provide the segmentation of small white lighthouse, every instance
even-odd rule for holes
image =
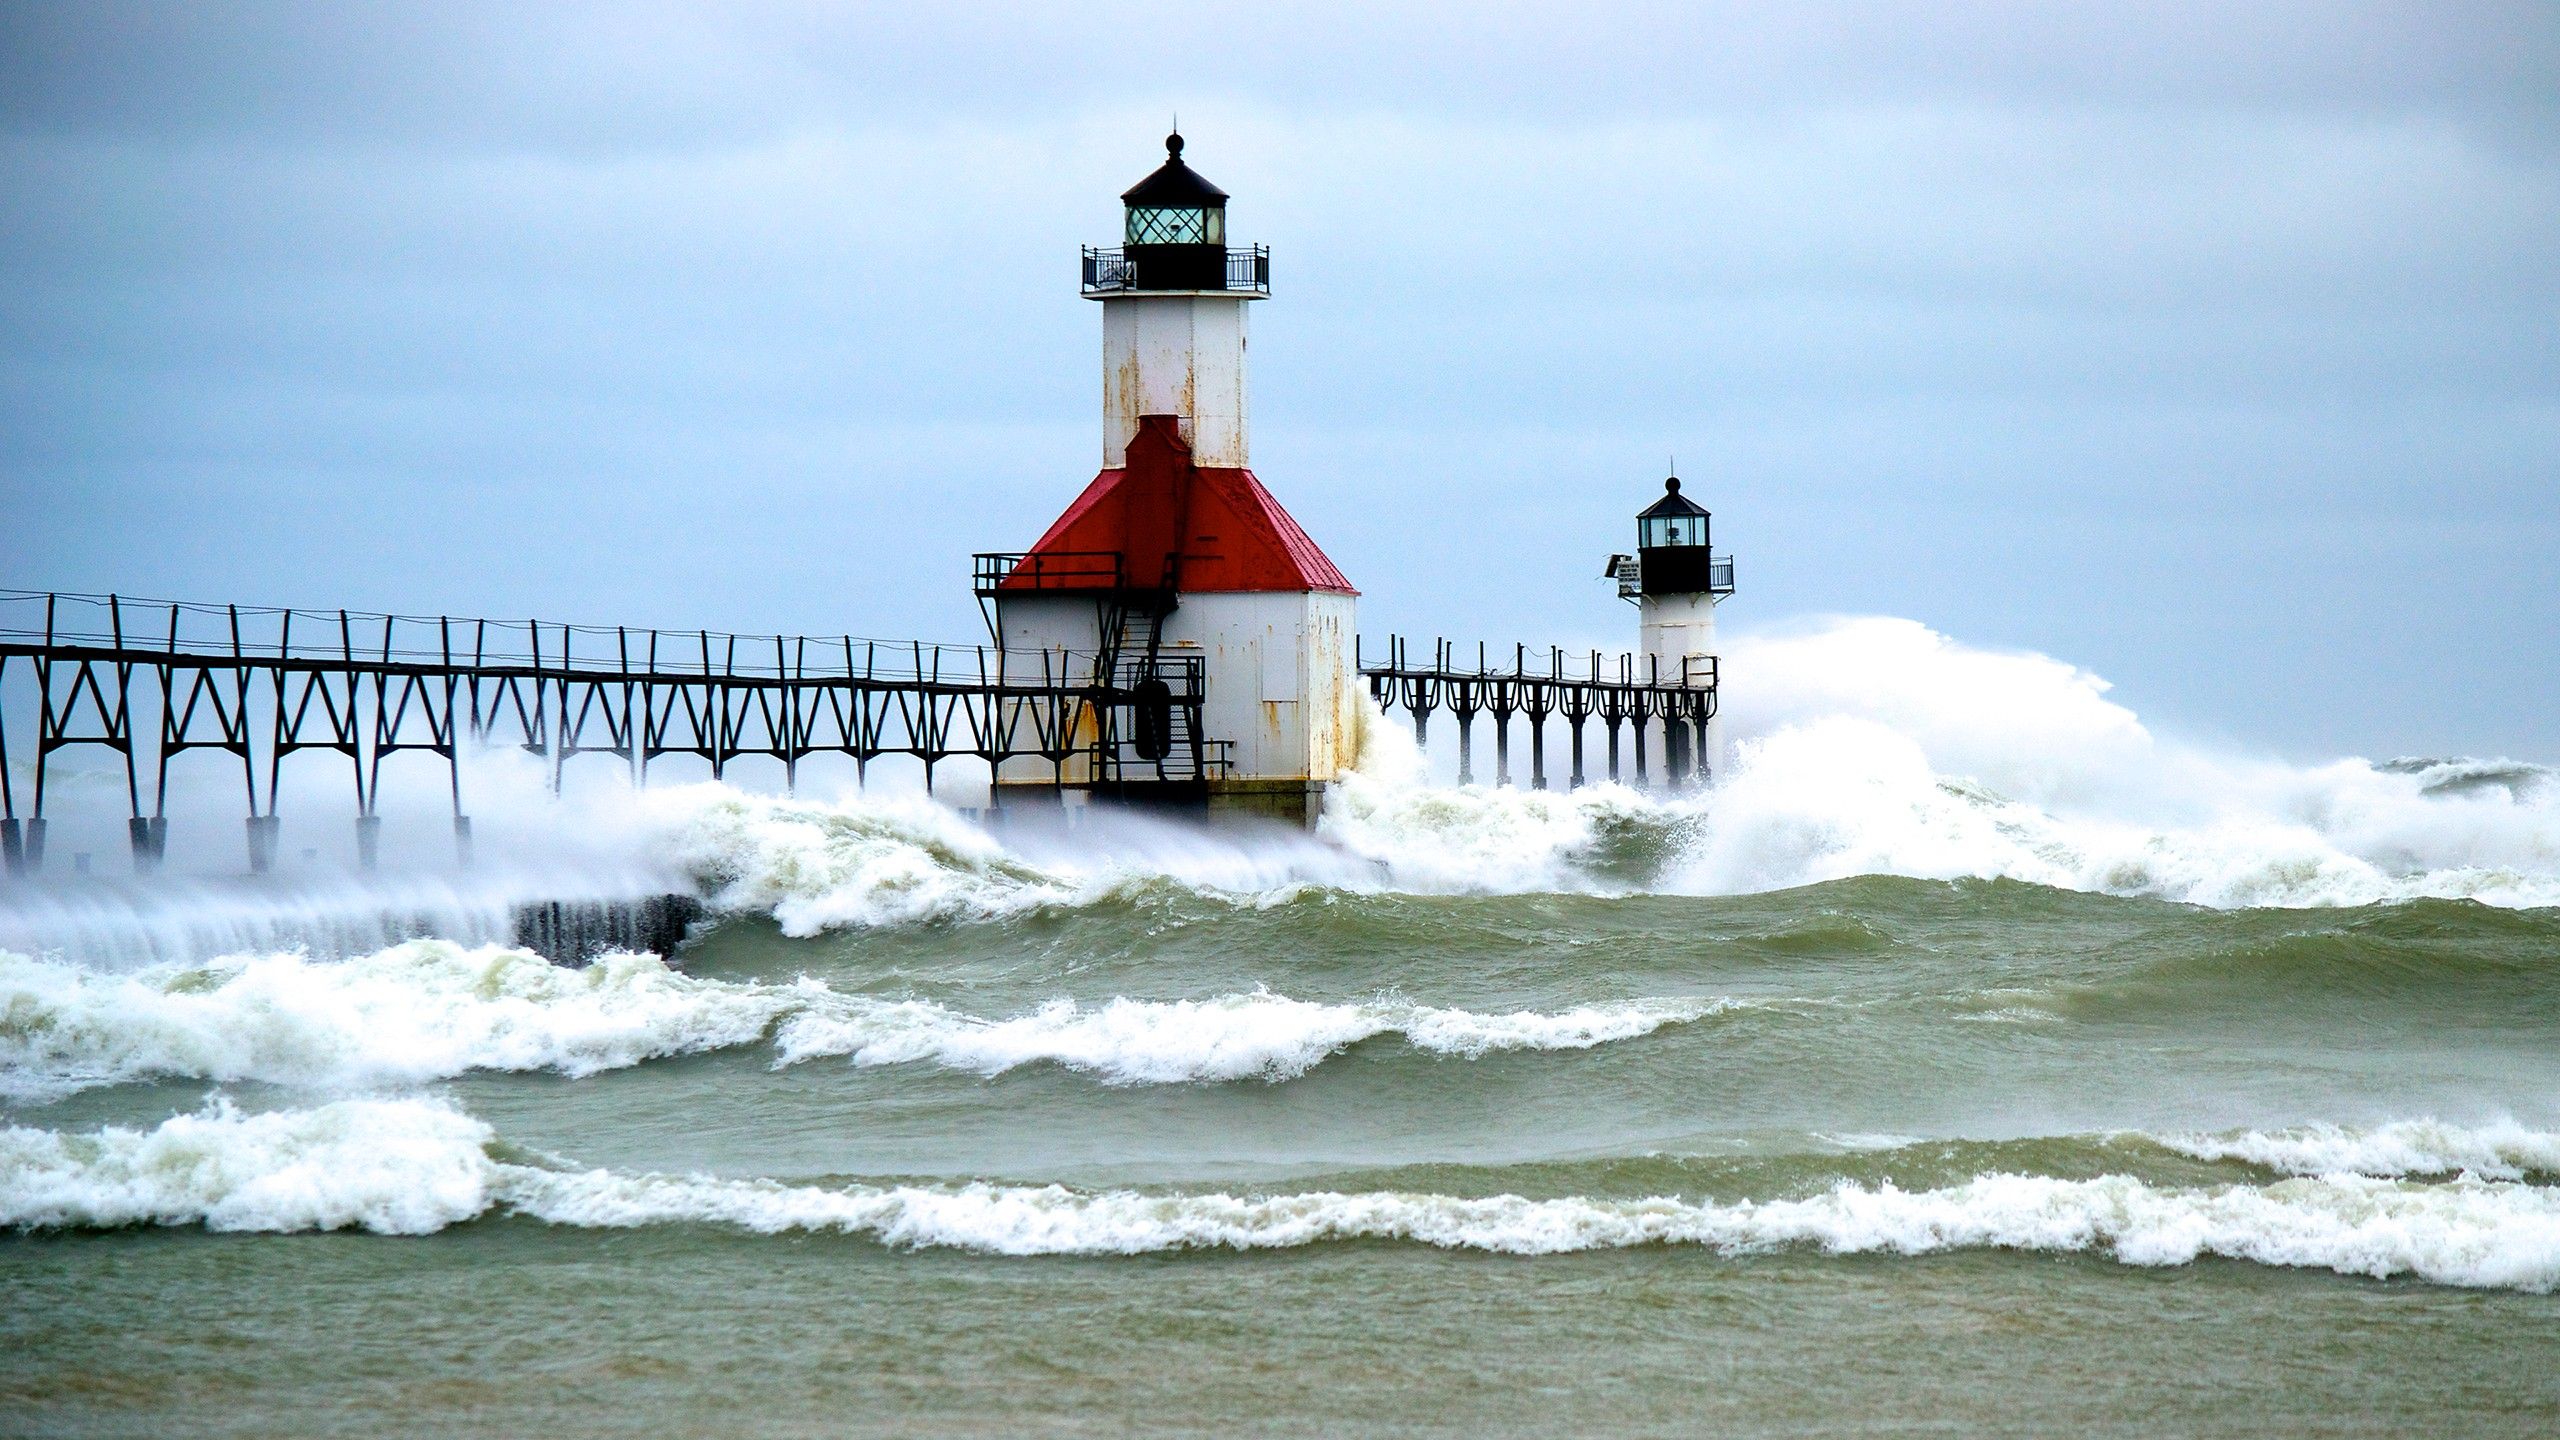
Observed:
[[[1360,691],[1352,660],[1356,590],[1248,468],[1247,307],[1269,295],[1268,251],[1227,246],[1225,193],[1186,165],[1180,135],[1167,136],[1165,164],[1125,193],[1124,245],[1084,252],[1081,293],[1103,305],[1102,471],[1024,555],[982,557],[979,587],[1004,650],[1095,657],[1122,686],[1199,686],[1199,734],[1166,734],[1139,703],[1127,719],[1134,739],[1109,732],[1079,736],[1078,753],[1059,761],[1010,760],[999,770],[997,804],[1033,803],[1069,788],[1313,822],[1326,788],[1351,761]],[[1106,712],[1085,723],[1110,728],[1120,721]]]
[[[1612,556],[1609,569],[1622,596],[1638,605],[1640,619],[1639,663],[1647,668],[1643,680],[1712,690],[1718,686],[1714,607],[1735,591],[1733,558],[1712,553],[1710,512],[1682,493],[1682,483],[1675,475],[1666,479],[1663,496],[1638,515],[1638,554]],[[1643,769],[1654,782],[1681,785],[1710,780],[1722,753],[1720,721],[1710,717],[1702,727],[1670,722],[1647,726]]]

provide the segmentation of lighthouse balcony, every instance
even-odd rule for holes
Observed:
[[[1130,589],[1122,554],[1116,551],[1051,551],[1033,554],[1007,553],[981,553],[974,555],[974,591],[981,598],[992,597],[1000,591],[1097,591],[1117,593]]]
[[[1267,297],[1270,293],[1270,261],[1268,247],[1230,248],[1218,245],[1172,244],[1136,244],[1114,249],[1085,247],[1082,254],[1082,294],[1089,299],[1132,293],[1233,293]]]
[[[1722,596],[1736,591],[1734,561],[1731,555],[1693,557],[1672,552],[1672,559],[1656,561],[1655,583],[1648,587],[1643,560],[1635,556],[1613,556],[1611,570],[1621,598],[1634,601],[1649,593],[1705,593]]]

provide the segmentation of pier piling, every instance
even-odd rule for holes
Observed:
[[[1222,743],[1204,733],[1205,660],[1153,655],[1141,666],[1100,653],[1017,653],[980,647],[724,634],[132,601],[129,597],[0,590],[0,822],[10,876],[41,870],[49,761],[62,747],[105,747],[124,762],[130,849],[140,871],[164,862],[169,766],[191,749],[214,749],[237,759],[247,800],[245,830],[250,871],[267,874],[278,863],[280,774],[288,756],[307,749],[345,757],[354,789],[358,858],[368,869],[380,863],[382,767],[400,751],[425,751],[446,769],[457,862],[470,863],[474,836],[461,799],[464,752],[474,746],[519,748],[536,755],[555,794],[566,765],[582,754],[609,755],[642,786],[654,759],[696,755],[719,777],[739,757],[771,757],[794,787],[802,761],[815,754],[847,755],[866,782],[871,760],[901,754],[921,762],[929,791],[949,788],[946,760],[982,763],[992,783],[1008,761],[1033,757],[1058,768],[1078,754],[1102,777],[1162,772],[1171,761],[1138,753],[1140,705],[1188,740],[1187,761],[1201,776],[1221,764]],[[32,731],[32,786],[21,796],[11,746]],[[151,765],[155,804],[145,816],[140,767]]]
[[[1390,637],[1384,662],[1359,666],[1380,709],[1403,708],[1411,718],[1418,743],[1426,743],[1429,717],[1444,706],[1457,717],[1459,782],[1473,784],[1472,722],[1479,711],[1490,711],[1494,726],[1496,787],[1518,784],[1511,762],[1511,721],[1515,715],[1527,720],[1530,752],[1529,788],[1548,788],[1545,729],[1550,717],[1561,717],[1567,731],[1570,788],[1590,784],[1585,742],[1586,724],[1596,716],[1607,730],[1608,779],[1626,779],[1620,727],[1632,725],[1636,747],[1633,782],[1648,784],[1643,744],[1649,719],[1658,719],[1682,740],[1678,748],[1685,760],[1661,779],[1673,785],[1705,777],[1704,763],[1686,763],[1689,737],[1703,734],[1718,705],[1716,662],[1703,656],[1674,680],[1632,654],[1607,656],[1595,651],[1571,664],[1553,647],[1543,668],[1527,666],[1525,646],[1517,646],[1511,667],[1490,666],[1481,647],[1476,667],[1459,666],[1450,642],[1436,641],[1428,664],[1416,663],[1403,637]]]

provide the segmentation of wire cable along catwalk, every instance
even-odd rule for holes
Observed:
[[[33,717],[0,712],[0,821],[10,874],[42,868],[49,761],[64,747],[97,746],[122,756],[134,861],[148,871],[165,857],[170,762],[191,750],[221,751],[238,760],[246,797],[250,868],[263,872],[275,861],[277,788],[286,757],[308,749],[344,756],[353,787],[360,855],[369,866],[378,852],[377,792],[384,760],[406,750],[434,755],[446,765],[457,844],[467,859],[471,826],[463,802],[464,753],[473,745],[515,745],[545,757],[554,788],[573,755],[615,756],[638,786],[661,756],[701,756],[716,777],[741,756],[773,757],[795,784],[800,760],[821,753],[848,755],[864,768],[883,755],[909,755],[923,762],[929,789],[942,762],[1087,759],[1107,773],[1188,779],[1217,764],[1216,747],[1199,737],[1200,662],[1170,655],[1131,666],[1110,655],[826,637],[737,634],[209,605],[30,591],[0,591],[0,698],[33,701]],[[1168,742],[1141,756],[1132,711],[1142,703],[1170,714]],[[11,746],[33,730],[29,808],[22,817]],[[12,669],[23,664],[32,683],[11,688]]]

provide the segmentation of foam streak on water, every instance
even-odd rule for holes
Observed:
[[[344,1088],[421,1082],[481,1070],[548,1070],[575,1077],[671,1056],[773,1041],[778,1065],[835,1055],[869,1066],[924,1062],[986,1075],[1047,1061],[1118,1084],[1290,1079],[1355,1043],[1390,1034],[1427,1053],[1465,1058],[1499,1051],[1582,1049],[1715,1013],[1720,1000],[1642,999],[1561,1010],[1482,1013],[1386,998],[1353,1004],[1316,1004],[1262,991],[1164,1003],[1121,998],[1088,1007],[1061,998],[1014,1017],[982,1018],[932,1002],[844,994],[811,977],[774,985],[683,976],[651,955],[609,955],[584,968],[560,967],[522,950],[415,941],[345,963],[280,953],[103,976],[63,962],[0,954],[0,1097],[42,1098],[107,1084],[165,1077]]]
[[[1266,1249],[1383,1239],[1522,1255],[1688,1244],[1739,1256],[1796,1246],[1836,1253],[1916,1254],[1979,1248],[2098,1253],[2130,1265],[2177,1265],[2208,1256],[2385,1278],[2405,1274],[2449,1284],[2548,1292],[2560,1283],[2560,1191],[2468,1176],[2427,1183],[2340,1171],[2262,1184],[2162,1187],[2126,1175],[2077,1180],[1995,1173],[1923,1192],[1846,1183],[1806,1196],[1714,1204],[1668,1195],[1544,1198],[1323,1190],[1280,1194],[1094,1192],[1058,1186],[805,1184],[557,1169],[499,1158],[491,1129],[448,1105],[424,1100],[347,1100],[304,1111],[245,1114],[221,1105],[153,1127],[67,1134],[21,1127],[0,1131],[0,1223],[31,1229],[195,1224],[230,1231],[362,1230],[418,1235],[504,1212],[582,1228],[711,1223],[759,1233],[834,1230],[896,1246],[961,1248],[999,1255],[1134,1254],[1197,1248]]]

